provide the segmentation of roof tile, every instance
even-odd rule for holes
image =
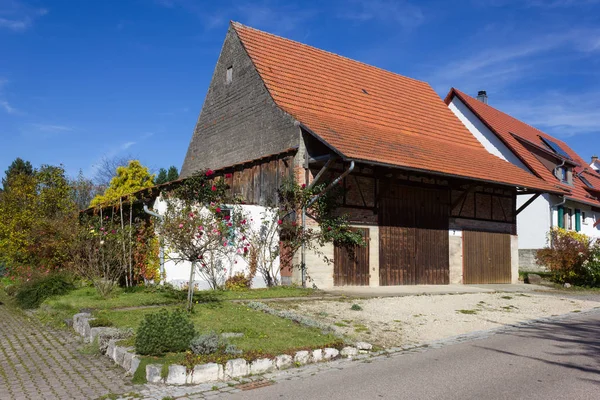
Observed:
[[[561,191],[529,173],[488,153],[446,106],[429,84],[393,73],[316,48],[238,24],[232,24],[276,104],[347,158],[457,176],[546,191]]]

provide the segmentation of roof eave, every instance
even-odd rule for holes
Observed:
[[[364,159],[347,157],[343,157],[343,160],[348,162],[353,161],[378,166],[400,169],[416,172],[427,173],[433,175],[458,179],[475,181],[485,183],[515,188],[527,189],[528,193],[547,193],[561,195],[567,194],[561,188],[554,191],[530,187],[526,185],[517,185],[508,183],[485,179],[446,173],[442,172],[418,168],[385,163]]]

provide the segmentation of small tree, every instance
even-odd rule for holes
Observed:
[[[212,289],[216,289],[221,285],[229,263],[236,254],[244,255],[248,253],[249,245],[245,235],[247,223],[239,207],[234,204],[232,199],[227,198],[226,193],[228,188],[223,179],[214,178],[214,172],[209,170],[189,178],[176,189],[163,194],[167,204],[167,208],[157,229],[169,248],[168,257],[178,263],[183,261],[191,263],[190,276],[188,286],[187,310],[192,310],[193,303],[194,276],[197,270],[209,283]]]
[[[148,168],[144,166],[137,160],[131,160],[126,167],[118,167],[116,176],[111,179],[110,184],[103,195],[98,195],[91,201],[91,206],[107,204],[114,204],[118,203],[120,198],[124,197],[141,189],[152,187],[154,184],[154,175],[150,174]]]
[[[72,263],[74,268],[80,276],[92,282],[99,295],[105,297],[109,295],[125,275],[128,269],[128,265],[123,256],[122,243],[131,236],[130,231],[131,227],[127,225],[123,226],[116,220],[106,217],[95,216],[85,220],[80,224],[72,251]]]

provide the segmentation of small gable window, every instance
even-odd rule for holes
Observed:
[[[560,179],[563,183],[572,184],[572,170],[565,166],[561,166],[563,167],[558,168],[556,174],[558,179]]]
[[[226,83],[228,84],[232,83],[233,75],[233,66],[231,66],[227,68],[226,73]]]

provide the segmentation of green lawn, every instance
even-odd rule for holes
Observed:
[[[60,309],[68,308],[77,310],[84,309],[109,309],[158,305],[169,305],[183,303],[186,297],[187,293],[183,291],[155,288],[116,289],[111,297],[105,298],[97,295],[95,290],[92,286],[75,290],[65,295],[48,299],[43,304],[51,308]],[[293,287],[277,287],[269,289],[257,289],[241,291],[200,291],[195,293],[195,300],[203,302],[234,300],[243,300],[311,296],[319,293],[311,289],[305,289]]]
[[[331,334],[323,334],[320,330],[299,325],[291,321],[258,311],[249,309],[244,304],[224,302],[196,305],[191,318],[198,332],[203,333],[214,331],[218,333],[229,332],[235,332],[244,333],[244,337],[230,339],[230,342],[243,351],[255,351],[278,354],[291,348],[317,347],[329,344],[337,339]],[[125,310],[104,310],[95,312],[95,315],[107,318],[117,327],[137,329],[146,314],[156,312],[156,309]]]

